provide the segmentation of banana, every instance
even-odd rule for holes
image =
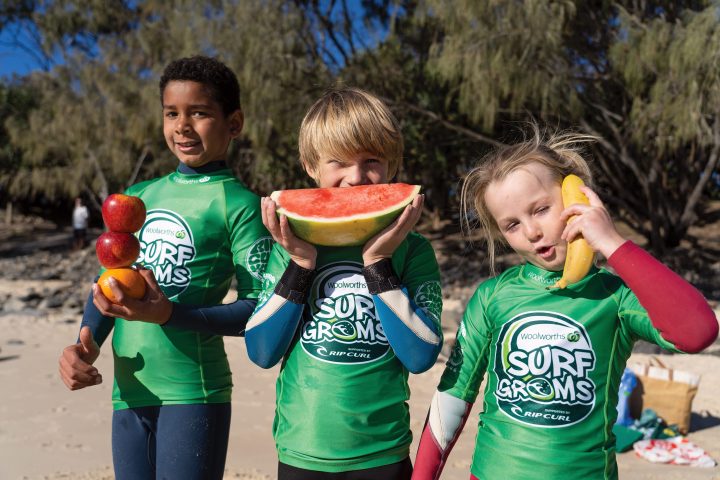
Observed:
[[[579,235],[572,241],[568,243],[565,263],[562,276],[551,288],[565,288],[570,284],[575,283],[584,278],[592,266],[594,257],[594,253],[591,247],[583,237]],[[579,188],[584,185],[583,180],[576,175],[570,174],[564,178],[561,188],[563,203],[565,208],[573,204],[582,204],[589,205],[589,201],[586,195]],[[568,223],[572,222],[576,216],[573,216],[568,219]]]

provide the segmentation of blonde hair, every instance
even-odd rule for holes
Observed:
[[[592,186],[592,175],[589,165],[581,155],[581,145],[595,141],[598,137],[570,132],[556,132],[548,134],[541,131],[535,123],[531,124],[532,136],[518,143],[496,149],[481,159],[476,167],[466,174],[462,182],[461,199],[461,218],[463,230],[469,235],[474,226],[479,226],[482,237],[486,240],[491,272],[495,274],[495,265],[496,249],[498,242],[504,241],[502,234],[494,218],[489,211],[484,198],[489,185],[497,181],[501,181],[514,171],[531,163],[536,163],[546,167],[559,184],[566,175],[574,174],[580,177],[588,186]]]
[[[403,149],[403,138],[398,122],[387,106],[377,97],[361,89],[344,87],[329,90],[310,107],[301,124],[299,135],[299,150],[301,162],[308,172],[316,171],[321,155],[330,155],[334,157],[341,158],[364,151],[388,161],[388,178],[394,177],[401,165]]]

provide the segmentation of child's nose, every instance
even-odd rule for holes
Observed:
[[[368,183],[366,174],[365,169],[360,166],[352,166],[347,173],[346,177],[346,181],[350,186],[362,185]]]
[[[189,117],[183,115],[179,115],[175,123],[175,129],[177,133],[181,133],[185,132],[190,131],[191,128],[189,120]]]
[[[534,223],[529,223],[525,225],[525,233],[526,237],[529,241],[533,242],[537,241],[541,239],[543,235],[540,226]]]

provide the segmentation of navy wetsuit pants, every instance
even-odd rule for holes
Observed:
[[[158,480],[162,479],[183,480],[221,480],[223,476],[230,428],[231,408],[229,403],[215,404],[168,405],[114,410],[112,425],[112,448],[115,476],[117,480]]]

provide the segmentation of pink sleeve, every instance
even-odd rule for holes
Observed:
[[[714,342],[718,334],[718,322],[713,311],[699,291],[644,250],[630,241],[627,241],[608,258],[608,263],[631,289],[646,310],[653,325],[661,334],[663,338],[681,350],[688,353],[697,353]]]
[[[457,398],[444,392],[437,391],[433,397],[421,438],[413,470],[412,480],[435,480],[439,479],[448,456],[458,438],[471,411],[472,404]]]

